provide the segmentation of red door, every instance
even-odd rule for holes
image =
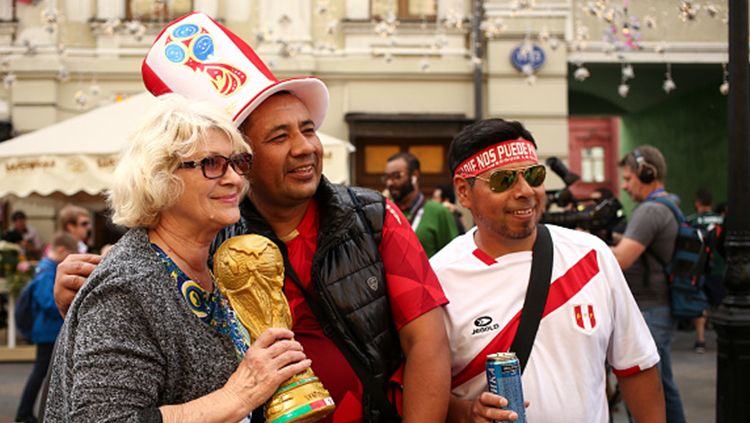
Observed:
[[[598,188],[609,188],[617,197],[619,188],[618,174],[619,126],[619,118],[613,117],[569,117],[569,166],[571,171],[581,176],[580,180],[571,186],[571,190],[576,198],[586,198],[594,190]]]

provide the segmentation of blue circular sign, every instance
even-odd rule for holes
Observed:
[[[525,44],[523,43],[511,51],[511,62],[517,70],[522,71],[525,65],[530,65],[534,71],[538,70],[545,63],[545,54],[543,49],[536,44]]]

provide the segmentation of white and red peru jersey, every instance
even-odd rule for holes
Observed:
[[[531,402],[526,414],[529,422],[603,422],[609,419],[605,394],[605,362],[610,363],[617,375],[627,375],[655,366],[659,359],[655,345],[616,260],[607,245],[592,235],[547,224],[554,244],[552,279],[548,298],[529,361],[522,378],[524,397]],[[452,366],[452,393],[462,399],[473,399],[486,389],[485,358],[489,354],[508,350],[516,333],[529,279],[532,251],[513,253],[493,259],[479,249],[474,241],[475,228],[455,239],[429,260],[450,302],[445,308],[447,329],[453,355]]]

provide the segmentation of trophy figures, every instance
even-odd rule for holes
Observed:
[[[257,235],[245,235],[231,238],[221,245],[214,256],[214,273],[220,290],[227,299],[240,321],[250,334],[253,341],[257,339],[263,331],[271,327],[291,328],[291,314],[288,303],[283,294],[284,272],[283,258],[277,246],[267,238]],[[266,404],[266,420],[270,423],[305,422],[314,422],[326,416],[334,410],[335,406],[329,393],[312,371],[309,369],[290,378],[278,389]]]

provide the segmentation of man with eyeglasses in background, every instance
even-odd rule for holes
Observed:
[[[486,391],[485,361],[488,354],[509,351],[518,330],[521,311],[530,301],[526,297],[537,239],[551,240],[551,265],[551,278],[539,278],[547,299],[539,301],[538,331],[531,338],[528,364],[522,377],[524,398],[531,403],[526,411],[527,421],[539,422],[608,421],[608,412],[605,391],[605,361],[614,368],[625,400],[638,421],[663,422],[665,418],[663,395],[656,367],[658,356],[655,346],[616,260],[607,245],[592,235],[551,225],[538,225],[544,209],[546,169],[538,160],[534,138],[521,123],[489,118],[466,127],[451,142],[448,158],[458,201],[471,212],[476,226],[453,241],[430,260],[450,302],[446,307],[446,325],[452,352],[452,390],[448,420],[455,422],[485,422],[493,420],[516,420],[516,412],[499,409],[507,404],[506,399]],[[545,296],[531,294],[537,299]]]
[[[424,249],[427,256],[431,257],[458,235],[458,230],[452,213],[440,204],[434,201],[426,199],[420,188],[420,180],[421,172],[419,160],[413,154],[406,152],[400,152],[388,158],[383,179],[384,183],[392,201],[396,203],[411,225]]]
[[[58,216],[59,228],[63,231],[69,233],[78,243],[78,253],[86,253],[88,249],[87,241],[90,236],[91,224],[91,214],[87,209],[70,204],[68,204],[60,210]]]

